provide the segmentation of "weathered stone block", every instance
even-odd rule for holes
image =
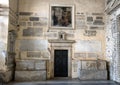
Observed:
[[[16,70],[34,70],[34,61],[32,60],[24,60],[20,61],[16,61]]]
[[[46,80],[46,71],[44,70],[40,71],[15,71],[15,81],[37,81]]]
[[[97,79],[107,80],[107,70],[79,70],[79,79],[82,80],[99,80]]]
[[[46,62],[44,61],[36,61],[35,64],[35,70],[43,70],[44,69],[45,71],[46,67]]]

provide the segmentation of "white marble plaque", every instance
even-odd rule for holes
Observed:
[[[101,52],[101,42],[96,40],[78,40],[75,45],[75,52]]]
[[[39,40],[33,39],[31,40],[27,39],[23,39],[25,40],[21,40],[20,43],[20,51],[36,51],[47,50],[48,44],[47,46],[48,42],[47,40]]]

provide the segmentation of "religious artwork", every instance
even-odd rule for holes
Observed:
[[[50,14],[51,12],[50,19],[50,24],[51,28],[68,28],[69,29],[74,27],[74,22],[73,24],[74,20],[74,14],[73,16],[74,11],[73,6],[67,5],[63,6],[65,5],[52,5],[50,9],[51,9],[50,12],[51,10]]]

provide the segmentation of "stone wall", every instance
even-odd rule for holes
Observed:
[[[72,56],[72,73],[72,78],[78,78],[78,74],[77,71],[78,71],[79,67],[76,65],[77,61],[77,60],[86,59],[95,60],[100,59],[104,60],[106,59],[105,54],[105,17],[104,13],[105,5],[104,6],[105,0],[90,0],[92,1],[87,0],[83,1],[84,0],[69,0],[71,1],[65,0],[33,0],[19,0],[19,16],[18,20],[19,26],[17,34],[18,34],[15,48],[16,56],[16,63],[18,63],[17,59],[18,60],[37,60],[35,59],[44,60],[51,60],[50,54],[51,50],[50,43],[48,43],[48,40],[51,39],[58,39],[59,32],[62,31],[66,33],[67,34],[66,37],[68,40],[74,40],[77,42],[73,45]],[[51,11],[50,10],[52,5],[61,6],[69,6],[73,7],[73,24],[74,24],[72,29],[69,29],[69,27],[63,27],[62,29],[58,27],[56,28],[52,28],[50,23],[51,23],[50,19],[51,15]],[[17,74],[17,68],[16,70],[16,76]],[[76,70],[73,70],[73,69],[78,69]],[[82,48],[80,47],[83,46]],[[85,46],[86,48],[83,47]]]
[[[15,78],[16,81],[35,81],[46,80],[46,61],[38,60],[18,60],[20,61],[16,61],[16,65]]]
[[[119,18],[120,12],[120,8],[116,8],[117,4],[118,6],[119,1],[112,0],[111,2],[109,2],[109,3],[106,8],[107,10],[105,11],[109,14],[107,18],[105,19],[107,19],[106,34],[106,55],[110,64],[109,65],[110,69],[109,67],[110,73],[110,79],[115,81],[120,82],[120,61],[119,63],[120,59],[120,52],[119,54],[120,48],[119,49],[120,43],[120,38],[119,40],[120,36],[120,33],[119,28],[120,30],[119,25],[120,20]],[[113,4],[111,6],[110,3]]]

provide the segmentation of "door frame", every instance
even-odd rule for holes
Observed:
[[[50,46],[52,46],[51,49],[51,60],[50,73],[50,78],[54,78],[54,59],[55,55],[54,54],[55,50],[59,49],[60,50],[68,50],[68,77],[71,78],[72,78],[72,47],[71,43],[66,43],[68,44],[62,43],[58,43],[60,44],[56,43],[55,45],[55,43]]]

